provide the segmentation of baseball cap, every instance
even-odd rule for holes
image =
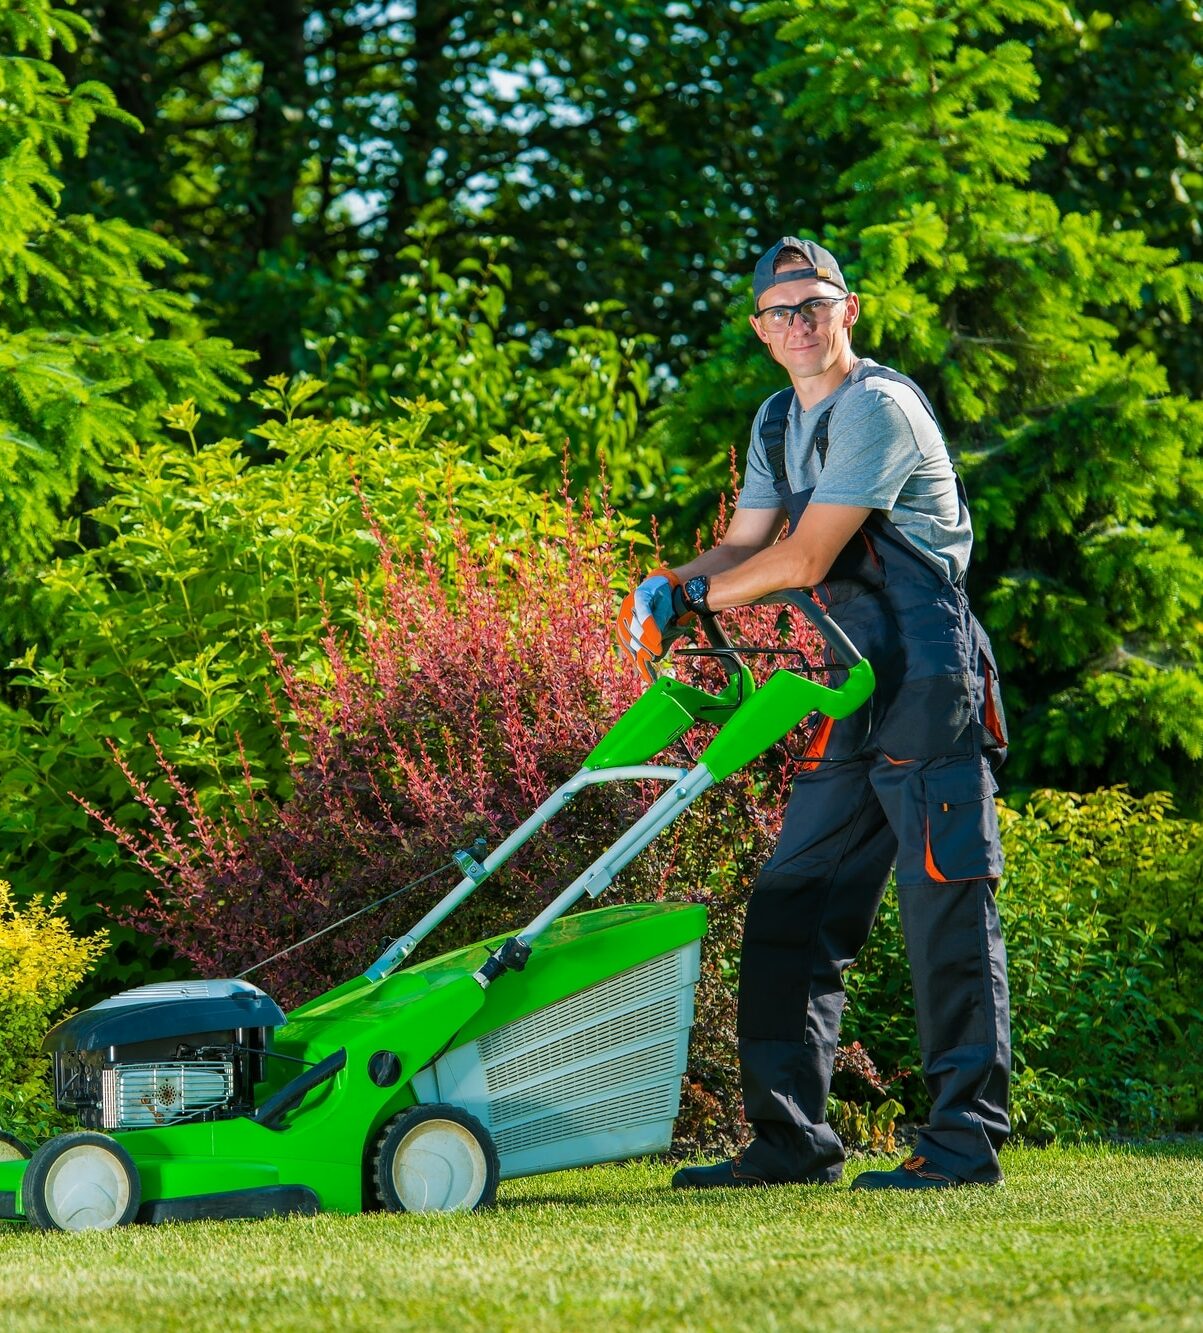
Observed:
[[[796,280],[815,278],[833,283],[847,293],[848,288],[837,262],[831,253],[813,241],[787,236],[780,239],[762,256],[755,266],[753,283],[754,301],[758,307],[763,293],[776,284]],[[779,254],[786,249],[796,249],[805,256],[804,266],[784,269],[774,274],[774,264]]]

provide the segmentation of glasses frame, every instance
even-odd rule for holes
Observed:
[[[773,327],[766,323],[761,326],[768,332],[788,332],[797,316],[801,317],[808,330],[815,332],[821,323],[826,324],[830,319],[819,320],[810,313],[817,304],[831,302],[834,314],[834,306],[847,301],[851,295],[847,293],[841,297],[819,296],[791,305],[774,305],[755,312],[755,317],[760,320],[772,311],[789,311],[789,318],[783,329]]]

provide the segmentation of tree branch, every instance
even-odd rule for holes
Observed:
[[[213,62],[223,60],[226,56],[240,51],[244,49],[240,40],[233,40],[200,53],[170,70],[162,81],[167,86],[177,83],[181,78]]]
[[[620,116],[658,104],[675,96],[680,90],[674,85],[631,102],[596,112],[590,120],[553,125],[549,118],[528,134],[514,147],[489,159],[476,159],[473,164],[447,180],[445,190],[454,191],[464,187],[472,177],[485,171],[491,171],[514,163],[520,155],[535,149],[547,147],[583,134],[616,119]]]

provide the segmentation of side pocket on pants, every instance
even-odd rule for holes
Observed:
[[[1002,872],[1002,859],[994,797],[996,787],[987,760],[981,756],[923,774],[924,804],[924,870],[928,879],[937,883],[996,877]]]

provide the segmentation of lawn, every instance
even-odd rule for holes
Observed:
[[[1007,1150],[1007,1185],[934,1194],[883,1195],[791,1187],[691,1196],[669,1190],[671,1166],[651,1161],[503,1183],[497,1209],[477,1215],[322,1217],[257,1223],[208,1223],[74,1235],[34,1233],[17,1224],[0,1224],[0,1327],[4,1330],[278,1330],[361,1329],[524,1329],[905,1330],[1203,1328],[1203,1144],[1192,1143]]]

